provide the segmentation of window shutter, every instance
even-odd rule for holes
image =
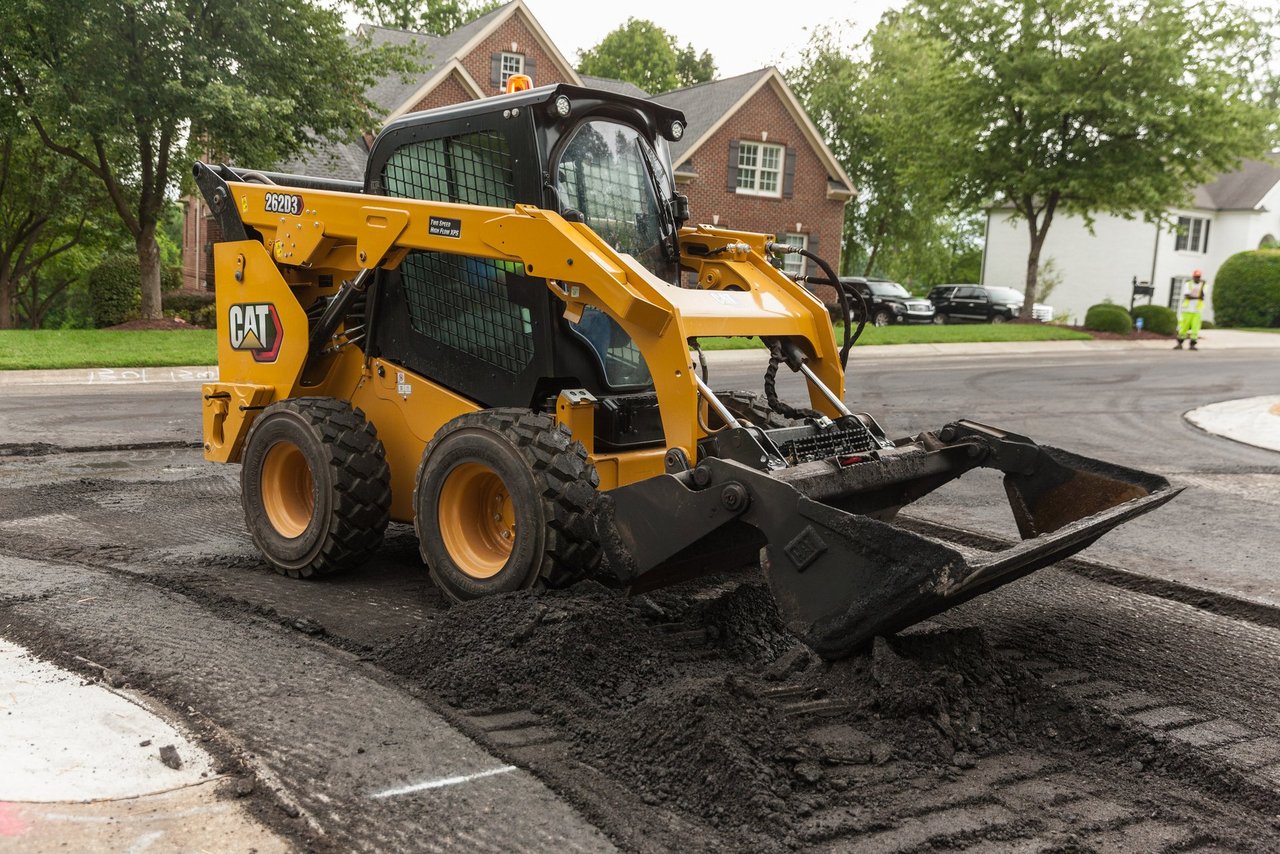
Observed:
[[[530,77],[534,86],[538,86],[536,74],[536,64],[534,58],[531,56],[526,55],[524,58],[523,67],[523,73]]]
[[[783,180],[783,198],[791,198],[793,195],[793,189],[796,166],[796,152],[795,148],[791,146],[786,146]]]
[[[491,85],[494,91],[499,91],[501,84],[501,53],[493,53],[491,56]]]
[[[734,193],[737,189],[738,173],[739,141],[735,139],[730,141],[729,145],[727,177],[727,190]]]
[[[818,235],[812,232],[808,234],[807,247],[808,250],[816,255],[818,246]]]
[[[1208,242],[1209,238],[1210,220],[1206,219],[1204,222],[1201,247],[1200,248],[1202,252],[1207,254],[1209,245]]]

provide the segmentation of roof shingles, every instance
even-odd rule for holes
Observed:
[[[1194,204],[1196,208],[1215,210],[1254,210],[1264,198],[1280,181],[1280,152],[1259,160],[1245,160],[1237,170],[1219,175],[1216,179],[1196,187],[1194,191]]]
[[[706,129],[714,125],[764,76],[771,72],[769,67],[733,77],[708,82],[652,96],[649,100],[684,112],[696,132],[686,134],[681,140],[670,145],[673,163],[678,164]]]

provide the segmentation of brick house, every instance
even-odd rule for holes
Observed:
[[[776,69],[768,68],[655,96],[651,99],[685,111],[689,125],[683,139],[671,146],[678,187],[690,197],[692,219],[696,222],[776,234],[821,253],[838,269],[844,206],[853,194],[850,181]],[[513,0],[443,37],[367,25],[357,31],[377,45],[417,46],[428,69],[407,82],[395,73],[381,80],[366,93],[382,113],[383,124],[408,113],[500,94],[511,73],[530,75],[535,86],[566,83],[604,89],[639,98],[651,97],[631,83],[577,74],[521,0]],[[348,141],[322,143],[312,152],[278,166],[278,171],[362,181],[372,133]],[[212,286],[209,216],[201,198],[187,198],[184,231],[184,287]],[[807,273],[798,256],[787,256],[789,270]]]
[[[771,67],[654,96],[652,100],[684,111],[690,125],[683,139],[671,146],[677,186],[689,196],[693,221],[723,227],[776,234],[783,241],[803,246],[824,258],[838,271],[845,206],[853,195],[853,185],[776,68]],[[784,266],[789,272],[823,275],[799,255],[788,255]]]

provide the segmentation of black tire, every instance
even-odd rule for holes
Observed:
[[[415,524],[421,555],[436,585],[455,602],[542,585],[561,588],[581,579],[598,565],[601,554],[592,515],[600,479],[581,442],[573,441],[570,431],[550,416],[521,409],[492,409],[459,416],[442,427],[426,448],[417,474],[414,498]],[[486,503],[492,498],[497,501],[497,510]]]
[[[994,324],[1001,324],[1006,322],[1012,318],[1012,315],[1008,315],[997,313],[992,316],[991,321]]]
[[[931,322],[936,325],[946,325],[948,321],[947,315],[940,313],[935,313],[935,314]]]
[[[255,420],[247,437],[241,472],[241,497],[247,525],[258,549],[279,573],[298,578],[322,577],[360,565],[381,545],[390,515],[390,474],[383,445],[361,411],[331,397],[293,398],[269,405]]]
[[[894,318],[893,314],[888,309],[880,309],[873,313],[872,324],[877,327],[884,327],[892,325]]]

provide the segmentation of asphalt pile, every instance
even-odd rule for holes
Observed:
[[[797,821],[834,802],[847,802],[865,784],[869,798],[890,776],[916,777],[923,767],[964,769],[981,756],[1004,747],[1027,723],[1037,699],[1037,682],[996,656],[979,630],[922,628],[890,640],[878,639],[866,653],[832,664],[819,659],[785,630],[766,586],[756,580],[676,587],[632,599],[588,581],[563,592],[519,592],[437,611],[429,624],[397,640],[380,652],[380,665],[420,683],[456,708],[492,711],[531,709],[562,733],[576,756],[606,770],[649,804],[678,810],[751,844],[786,838]],[[825,703],[833,716],[811,715],[796,706]],[[874,768],[874,788],[864,770]]]

